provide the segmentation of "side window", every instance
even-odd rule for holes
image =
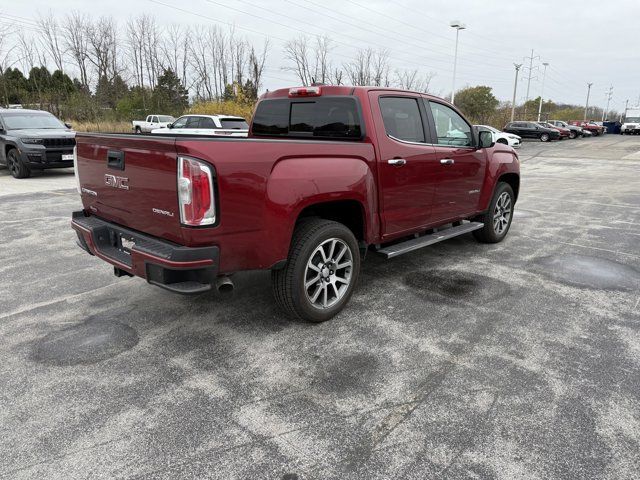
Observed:
[[[190,129],[195,129],[199,128],[200,122],[200,117],[187,117],[186,125],[184,128]]]
[[[172,128],[185,128],[185,127],[188,117],[180,117],[172,124]]]
[[[434,118],[438,145],[463,146],[472,146],[473,137],[470,125],[455,111],[446,105],[434,102],[429,102],[430,107]]]
[[[152,124],[153,123],[157,123],[158,121],[157,117],[155,116],[154,115],[151,119]]]
[[[213,119],[212,119],[208,117],[201,117],[200,121],[199,128],[210,129],[215,129],[216,127],[215,123],[214,123]]]
[[[407,141],[425,143],[425,134],[419,107],[418,100],[414,98],[406,97],[380,97],[379,103],[385,128],[387,134],[397,139]]]

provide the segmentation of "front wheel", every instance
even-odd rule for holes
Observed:
[[[548,142],[550,138],[549,135],[549,134],[544,133],[540,136],[540,140],[543,142]]]
[[[341,311],[350,299],[358,279],[360,267],[360,260],[358,244],[354,234],[342,223],[321,219],[309,219],[301,222],[294,233],[287,263],[284,268],[272,271],[272,281],[274,296],[280,307],[293,317],[313,322],[322,322],[328,320]]]
[[[18,152],[14,147],[7,152],[7,166],[12,176],[17,179],[27,178],[31,176],[31,171],[28,165],[23,162]]]
[[[577,136],[577,132],[573,131],[571,131],[569,135],[570,140],[571,139],[575,139]]]
[[[515,202],[515,196],[512,187],[508,184],[504,182],[499,182],[496,188],[491,202],[488,211],[477,220],[485,224],[483,228],[473,232],[477,241],[484,243],[497,243],[502,241],[506,236],[510,227],[513,215],[513,210]]]

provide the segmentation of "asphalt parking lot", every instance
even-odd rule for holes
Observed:
[[[70,212],[80,206],[70,171],[51,172],[19,182],[0,169],[0,468],[1,478],[265,478],[270,479],[377,478],[590,478],[633,479],[640,469],[640,137],[612,136],[547,144],[531,142],[522,145],[522,189],[510,235],[501,245],[480,245],[469,235],[388,261],[370,255],[365,262],[360,285],[347,310],[329,323],[314,325],[284,319],[273,303],[267,272],[238,274],[234,297],[224,299],[213,294],[185,297],[170,294],[139,279],[116,279],[108,265],[80,251],[69,226]]]

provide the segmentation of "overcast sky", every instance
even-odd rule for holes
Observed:
[[[531,82],[530,97],[539,96],[542,85],[542,62],[549,62],[544,96],[558,102],[584,104],[588,82],[593,82],[591,105],[605,106],[605,90],[613,85],[612,109],[623,110],[626,98],[636,105],[640,96],[640,49],[636,46],[640,29],[640,0],[483,0],[461,0],[445,2],[406,0],[391,1],[371,0],[181,0],[107,0],[0,0],[0,21],[7,23],[11,18],[26,28],[28,20],[52,10],[54,14],[62,16],[70,10],[82,11],[92,16],[111,15],[124,24],[129,17],[144,13],[152,13],[161,25],[176,23],[187,25],[235,25],[236,32],[258,46],[269,36],[271,42],[265,75],[265,87],[272,89],[297,83],[293,74],[281,68],[287,64],[282,52],[284,41],[302,35],[325,34],[333,40],[333,63],[337,66],[355,56],[357,48],[388,48],[393,69],[419,69],[422,73],[435,72],[431,90],[444,96],[451,91],[455,30],[448,26],[451,20],[459,20],[468,26],[460,35],[457,87],[480,85],[490,85],[501,100],[511,100],[514,76],[513,62],[529,64],[525,58],[534,48],[534,66],[540,66]],[[521,102],[525,98],[527,70],[522,70],[517,94]]]

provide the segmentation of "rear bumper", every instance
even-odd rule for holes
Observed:
[[[77,243],[82,249],[114,266],[116,275],[126,274],[143,278],[152,284],[177,293],[188,294],[201,293],[210,290],[216,281],[219,265],[219,248],[215,246],[207,247],[185,247],[137,232],[106,221],[94,216],[85,216],[83,211],[77,211],[72,214],[71,225],[78,235]]]

